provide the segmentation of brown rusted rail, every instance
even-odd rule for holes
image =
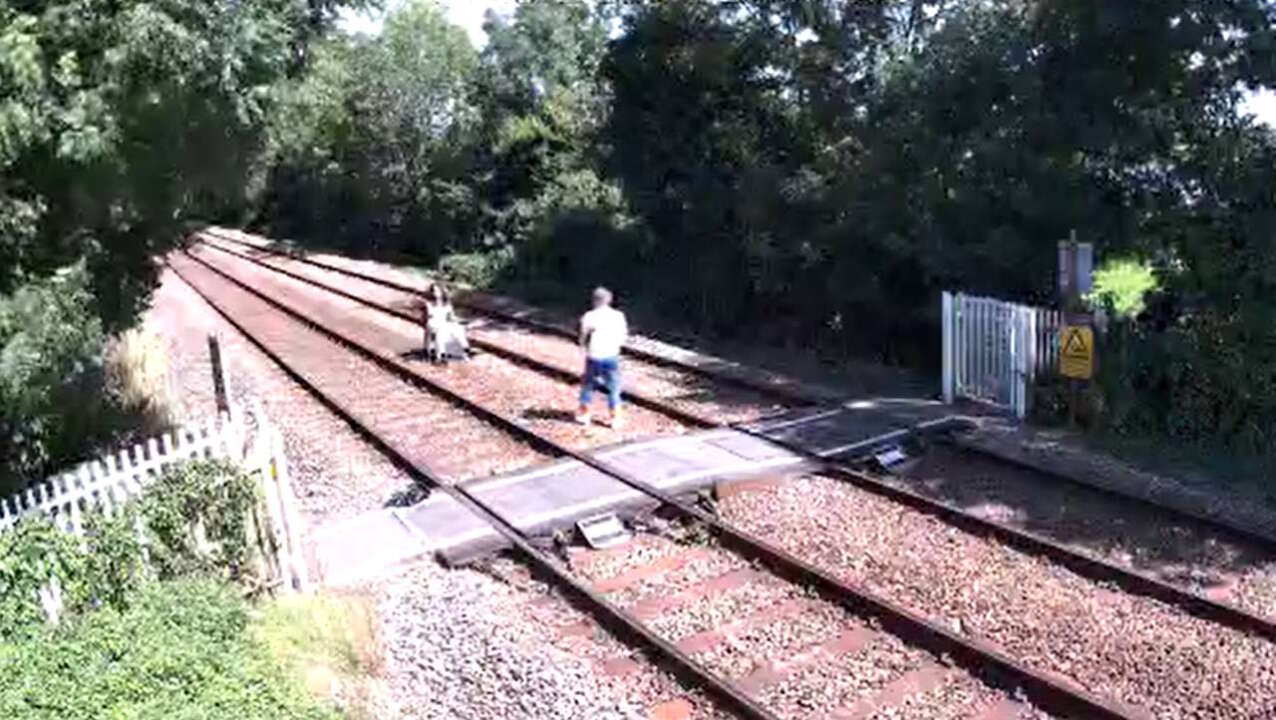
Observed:
[[[370,422],[328,394],[300,373],[249,329],[240,323],[216,301],[170,263],[169,267],[208,304],[295,381],[346,422],[379,450],[430,488],[447,494],[460,505],[488,523],[541,573],[566,590],[584,610],[621,638],[654,650],[669,663],[671,670],[680,678],[704,689],[731,709],[752,720],[778,720],[777,716],[756,703],[737,685],[716,675],[671,643],[652,632],[639,620],[578,580],[553,557],[536,548],[522,532],[463,486],[447,484],[437,472],[391,440],[380,436],[370,429]],[[297,321],[315,329],[342,345],[359,352],[357,345],[303,316],[296,314],[224,273],[192,256],[188,256],[208,269],[259,297]]]
[[[851,483],[894,502],[898,502],[976,535],[988,537],[1024,552],[1047,559],[1091,579],[1115,583],[1127,592],[1150,597],[1175,606],[1197,617],[1276,641],[1276,622],[1226,602],[1214,600],[1162,581],[1150,575],[1105,561],[1055,542],[1043,536],[980,517],[954,506],[887,483],[794,443],[782,441],[744,425],[733,425],[733,429],[753,435],[817,462],[826,474]],[[207,246],[384,312],[415,322],[410,314],[265,262],[248,255],[211,244]],[[706,428],[725,427],[723,423],[694,412],[681,409],[655,398],[626,391],[625,396],[640,405],[690,425]],[[474,345],[535,370],[571,382],[577,381],[575,374],[495,343],[473,339]],[[559,446],[553,446],[551,452],[563,452]],[[908,431],[898,431],[900,437],[908,435]],[[1166,510],[1159,505],[1151,504],[1155,509]]]
[[[626,355],[657,365],[697,375],[707,379],[773,396],[795,406],[818,404],[829,401],[794,388],[773,384],[664,356],[629,344],[621,350]],[[263,246],[226,235],[216,229],[206,228],[201,233],[221,240],[278,256],[290,258],[323,269],[416,295],[422,295],[421,290],[409,285],[319,260],[299,252],[273,246]],[[542,332],[574,340],[577,334],[572,330],[557,324],[475,302],[458,299],[456,303],[471,311]]]
[[[587,452],[573,450],[540,435],[507,416],[429,376],[394,355],[366,345],[338,331],[310,320],[301,310],[265,294],[230,274],[192,255],[193,260],[284,313],[364,355],[381,366],[483,418],[507,432],[537,444],[554,448],[561,456],[572,458],[604,473],[675,510],[684,517],[705,524],[725,543],[743,555],[767,565],[778,575],[818,591],[825,598],[877,619],[885,629],[935,654],[950,657],[990,684],[1012,691],[1022,689],[1033,702],[1047,710],[1069,716],[1116,720],[1133,720],[1141,715],[1027,666],[985,642],[961,636],[875,593],[839,578],[676,497]],[[736,686],[709,673],[718,684],[705,687],[723,686],[724,698],[743,707],[755,707]],[[653,643],[666,657],[675,658],[676,648]],[[693,672],[694,661],[687,657],[684,672]],[[616,616],[625,616],[624,611],[612,607]]]

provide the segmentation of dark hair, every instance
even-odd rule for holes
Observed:
[[[442,282],[436,281],[431,283],[430,287],[426,291],[426,297],[432,300],[437,299],[442,302],[450,302],[450,295],[445,285]]]

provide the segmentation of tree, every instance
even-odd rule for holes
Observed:
[[[544,255],[562,256],[580,248],[552,228],[566,213],[606,214],[616,211],[616,194],[600,180],[594,170],[595,131],[606,110],[597,74],[605,43],[605,32],[598,16],[582,0],[551,0],[539,3],[521,3],[509,21],[490,13],[484,26],[489,38],[471,94],[479,115],[474,142],[472,181],[483,212],[479,241],[482,246],[518,247],[529,263],[557,262]],[[540,247],[528,247],[540,237]]]
[[[63,0],[50,3],[7,5],[0,11],[0,72],[5,90],[0,105],[0,166],[4,174],[0,204],[6,211],[0,239],[0,293],[82,258],[88,258],[98,311],[111,329],[127,324],[145,299],[154,277],[150,257],[177,242],[184,219],[223,212],[237,203],[236,191],[258,151],[272,84],[287,68],[289,40],[294,36],[298,5],[280,0],[83,3]]]
[[[113,2],[54,0],[50,2],[9,2],[0,6],[0,452],[0,485],[35,479],[55,465],[77,459],[112,428],[96,424],[108,404],[100,374],[104,336],[131,324],[145,305],[158,272],[153,259],[179,242],[188,221],[229,215],[242,205],[245,181],[258,158],[277,80],[284,76],[305,21],[306,4],[298,0],[122,0]]]
[[[456,159],[472,114],[468,101],[468,85],[478,59],[463,30],[449,23],[433,0],[410,0],[388,16],[382,34],[372,38],[337,38],[316,49],[309,72],[284,88],[285,102],[271,130],[270,176],[263,200],[262,221],[280,232],[307,234],[359,251],[385,247],[433,256],[454,232],[448,224],[464,222],[465,204],[454,199],[457,181],[464,173]]]

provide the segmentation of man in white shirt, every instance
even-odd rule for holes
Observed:
[[[612,293],[604,287],[599,287],[594,290],[592,298],[593,309],[583,315],[580,322],[580,344],[586,351],[586,362],[582,380],[579,411],[576,416],[577,422],[587,425],[591,422],[590,404],[595,383],[601,381],[607,390],[610,413],[610,426],[614,429],[619,429],[621,422],[621,382],[619,370],[619,361],[621,349],[627,338],[628,330],[626,318],[622,312],[612,307]]]

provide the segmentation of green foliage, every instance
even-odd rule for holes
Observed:
[[[73,605],[84,598],[71,593],[84,587],[85,563],[83,553],[73,537],[63,532],[45,520],[22,521],[10,531],[0,534],[0,644],[11,639],[30,636],[44,625],[46,617],[37,594],[55,578],[72,597]]]
[[[6,495],[86,457],[92,449],[131,440],[140,432],[158,433],[167,428],[166,409],[158,392],[166,381],[162,346],[142,342],[134,332],[108,343],[94,309],[90,281],[82,263],[54,275],[23,285],[11,296],[0,296],[0,495]]]
[[[105,609],[85,616],[82,620],[0,648],[0,715],[7,718],[68,720],[114,717],[258,720],[336,718],[336,713],[311,700],[252,635],[249,608],[229,589],[209,581],[184,581],[150,584],[128,610]]]
[[[48,590],[55,578],[62,595],[62,610],[73,615],[104,606],[121,610],[127,608],[152,573],[145,567],[133,509],[126,507],[111,518],[92,512],[86,518],[86,535],[82,542],[42,518],[23,519],[13,530],[0,535],[0,612],[0,639],[28,637],[46,622],[46,614],[39,601],[39,592]]]
[[[5,494],[125,431],[136,413],[107,396],[102,377],[103,336],[130,326],[144,306],[158,274],[154,258],[174,246],[193,217],[231,216],[243,205],[245,181],[260,159],[266,119],[275,100],[274,83],[299,64],[306,39],[330,19],[336,3],[305,0],[180,0],[97,2],[54,0],[47,2],[11,2],[0,5],[0,494]]]
[[[478,61],[463,29],[447,23],[438,4],[429,0],[412,0],[399,6],[387,19],[383,33],[375,38],[339,38],[315,48],[310,73],[283,87],[281,108],[270,128],[270,168],[260,199],[264,224],[279,234],[294,235],[359,251],[383,248],[411,251],[432,258],[473,216],[472,199],[460,181],[465,167],[455,146],[470,117],[466,88]]]
[[[0,494],[11,493],[59,463],[71,460],[93,439],[94,419],[101,416],[103,399],[97,391],[101,388],[101,355],[105,340],[100,321],[93,314],[87,276],[82,266],[76,266],[59,275],[21,287],[11,296],[0,296]]]
[[[147,566],[139,532],[138,512],[135,504],[129,503],[120,508],[109,518],[97,512],[87,517],[83,562],[83,574],[75,593],[77,604],[72,610],[86,611],[89,607],[102,605],[119,610],[126,609],[141,590],[144,584],[155,576],[153,571]]]
[[[892,0],[876,3],[821,3],[755,0],[669,2],[549,0],[519,3],[511,18],[488,17],[489,44],[475,61],[455,47],[437,11],[411,3],[382,39],[335,40],[291,91],[295,101],[279,126],[262,220],[285,234],[368,252],[401,249],[433,262],[444,256],[453,277],[571,294],[601,281],[615,286],[627,302],[680,329],[932,368],[937,364],[938,293],[950,288],[1048,305],[1053,299],[1056,242],[1074,229],[1104,257],[1148,257],[1158,274],[1116,263],[1099,274],[1097,298],[1126,316],[1105,346],[1103,389],[1090,402],[1096,424],[1121,430],[1252,448],[1270,444],[1276,401],[1266,386],[1273,369],[1273,135],[1237,112],[1242,89],[1276,85],[1276,6],[1266,0],[1132,0],[1118,3]],[[386,58],[412,68],[412,47],[428,36],[432,67],[398,72]]]
[[[443,256],[438,263],[438,271],[447,281],[474,288],[488,288],[496,284],[498,280],[509,272],[513,259],[511,252],[490,252],[479,252],[457,253]]]
[[[143,305],[155,275],[151,256],[178,241],[184,220],[196,215],[222,213],[240,201],[239,190],[259,148],[273,84],[293,62],[289,50],[306,20],[300,0],[252,0],[248,2],[177,0],[99,3],[59,0],[54,2],[6,4],[0,11],[0,80],[6,89],[0,103],[0,204],[5,218],[0,228],[0,292],[87,258],[98,314],[112,331],[126,325]]]
[[[256,535],[257,485],[244,472],[224,462],[199,460],[172,465],[148,487],[142,498],[117,507],[110,517],[94,512],[85,517],[86,534],[81,542],[43,518],[23,518],[12,531],[0,534],[0,638],[26,636],[45,622],[45,615],[37,595],[55,576],[63,595],[63,607],[74,616],[104,606],[122,610],[128,608],[141,590],[153,579],[169,580],[194,576],[217,576],[224,579],[245,580],[263,540]]]
[[[1111,308],[1119,319],[1127,319],[1136,316],[1144,310],[1146,296],[1157,289],[1158,284],[1153,269],[1145,264],[1133,259],[1116,259],[1107,262],[1093,272],[1093,288],[1088,301],[1100,307]]]
[[[241,470],[223,461],[194,461],[169,466],[141,498],[141,515],[150,541],[150,559],[161,579],[213,573],[229,573],[230,578],[237,578],[248,570],[247,564],[252,559],[254,511],[257,503],[257,484]]]

